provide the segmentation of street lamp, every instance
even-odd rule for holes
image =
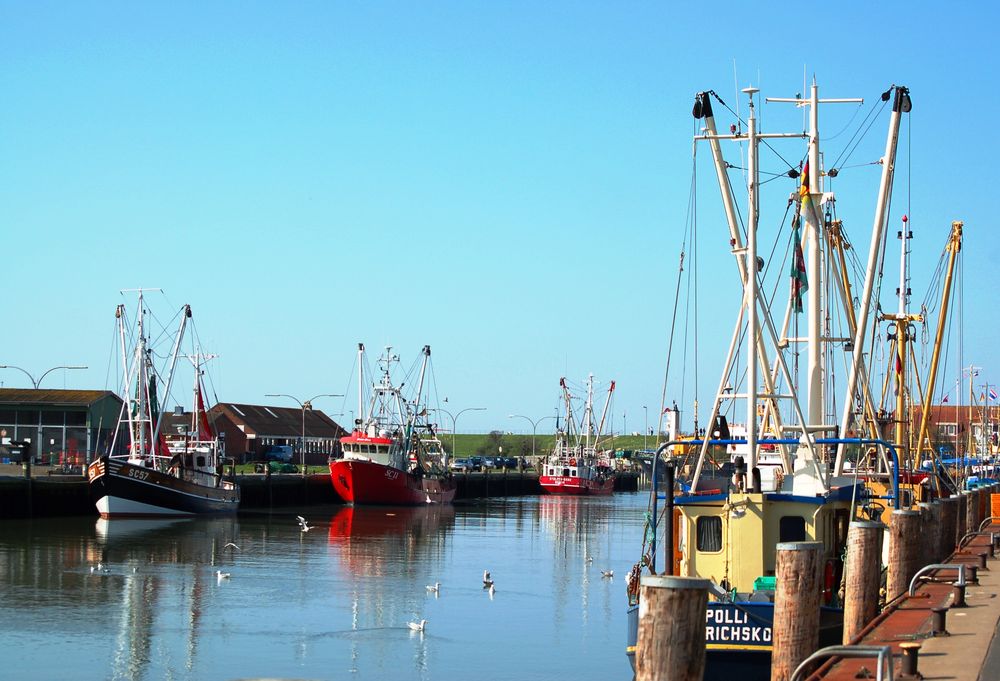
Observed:
[[[30,373],[23,368],[11,365],[0,365],[0,369],[15,369],[27,375],[33,386],[33,388],[37,390],[40,383],[44,378],[47,375],[53,371],[60,369],[79,370],[88,368],[88,366],[68,365],[64,365],[53,367],[47,370],[36,380],[33,377]]]
[[[302,467],[302,475],[305,476],[305,414],[307,409],[312,409],[312,401],[321,397],[344,397],[340,394],[319,394],[303,402],[294,396],[287,394],[264,394],[268,397],[286,397],[291,399],[300,405],[302,415],[301,426],[300,449],[300,459]]]
[[[643,440],[644,444],[643,449],[646,450],[647,448],[647,436],[649,431],[648,426],[648,410],[646,405],[643,405],[642,407],[644,411],[645,423],[643,436]]]
[[[507,418],[522,418],[528,421],[532,424],[532,456],[534,460],[536,454],[535,441],[537,425],[544,420],[551,418],[558,418],[558,415],[544,416],[536,420],[532,420],[530,417],[518,414],[510,414]]]
[[[456,439],[457,429],[457,418],[467,411],[485,411],[486,407],[469,407],[471,408],[466,408],[459,411],[454,415],[448,410],[441,408],[433,408],[429,411],[439,411],[445,413],[452,419],[453,429],[453,455],[457,455],[456,447],[457,447]],[[447,459],[444,464],[447,465]]]

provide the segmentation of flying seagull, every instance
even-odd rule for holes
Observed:
[[[297,516],[298,521],[302,532],[306,532],[314,528],[308,525],[306,519],[301,516]]]
[[[602,575],[602,578],[613,578],[613,570],[603,570],[601,571]]]
[[[241,548],[233,542],[229,542],[223,546],[224,549],[228,548],[232,548],[238,551],[241,551]]]

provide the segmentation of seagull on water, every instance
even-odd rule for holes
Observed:
[[[230,579],[231,575],[230,573],[221,571],[222,570],[216,570],[217,581],[221,583],[224,580]]]
[[[427,619],[421,619],[419,623],[415,622],[408,622],[408,626],[411,630],[419,632],[424,632]]]
[[[488,589],[488,593],[490,600],[493,600],[495,593],[495,588],[493,584],[490,584],[490,585]]]
[[[308,525],[306,519],[301,516],[296,516],[299,523],[300,529],[303,532],[307,532],[314,528]]]
[[[588,565],[592,564],[594,560],[592,556],[588,556],[585,560],[586,564]]]
[[[489,570],[484,570],[483,579],[483,588],[486,589],[492,587],[493,583]]]
[[[613,578],[613,570],[603,570],[601,571],[602,575],[602,578]]]
[[[440,582],[435,582],[435,585],[428,585],[425,587],[427,591],[435,594],[435,595],[439,594],[440,586]]]

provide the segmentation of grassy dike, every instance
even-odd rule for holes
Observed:
[[[439,436],[451,455],[460,458],[477,455],[480,450],[487,456],[497,454],[497,443],[502,446],[504,456],[531,455],[531,434],[504,434],[498,439],[490,434],[457,434],[454,439],[456,453],[452,453],[453,435],[446,433]],[[616,437],[608,443],[616,449],[637,450],[643,449],[644,437],[630,436]],[[554,447],[555,435],[551,434],[536,434],[535,439],[536,455],[545,455]],[[656,438],[651,436],[645,439],[648,447],[653,448],[656,444]]]

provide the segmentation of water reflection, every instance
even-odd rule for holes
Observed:
[[[486,501],[468,506],[415,508],[331,507],[306,513],[313,531],[301,532],[294,515],[165,521],[66,519],[0,523],[0,646],[9,678],[180,680],[256,678],[451,679],[480,678],[626,678],[628,666],[621,652],[625,600],[623,586],[600,579],[600,569],[611,568],[623,575],[640,536],[642,509],[628,498],[581,499],[545,497]],[[493,597],[481,587],[483,569],[490,569],[498,589]],[[406,622],[427,620],[426,632],[410,632]],[[232,573],[231,579],[217,580],[216,570]],[[440,581],[439,595],[425,588]],[[58,649],[59,656],[38,653]]]

